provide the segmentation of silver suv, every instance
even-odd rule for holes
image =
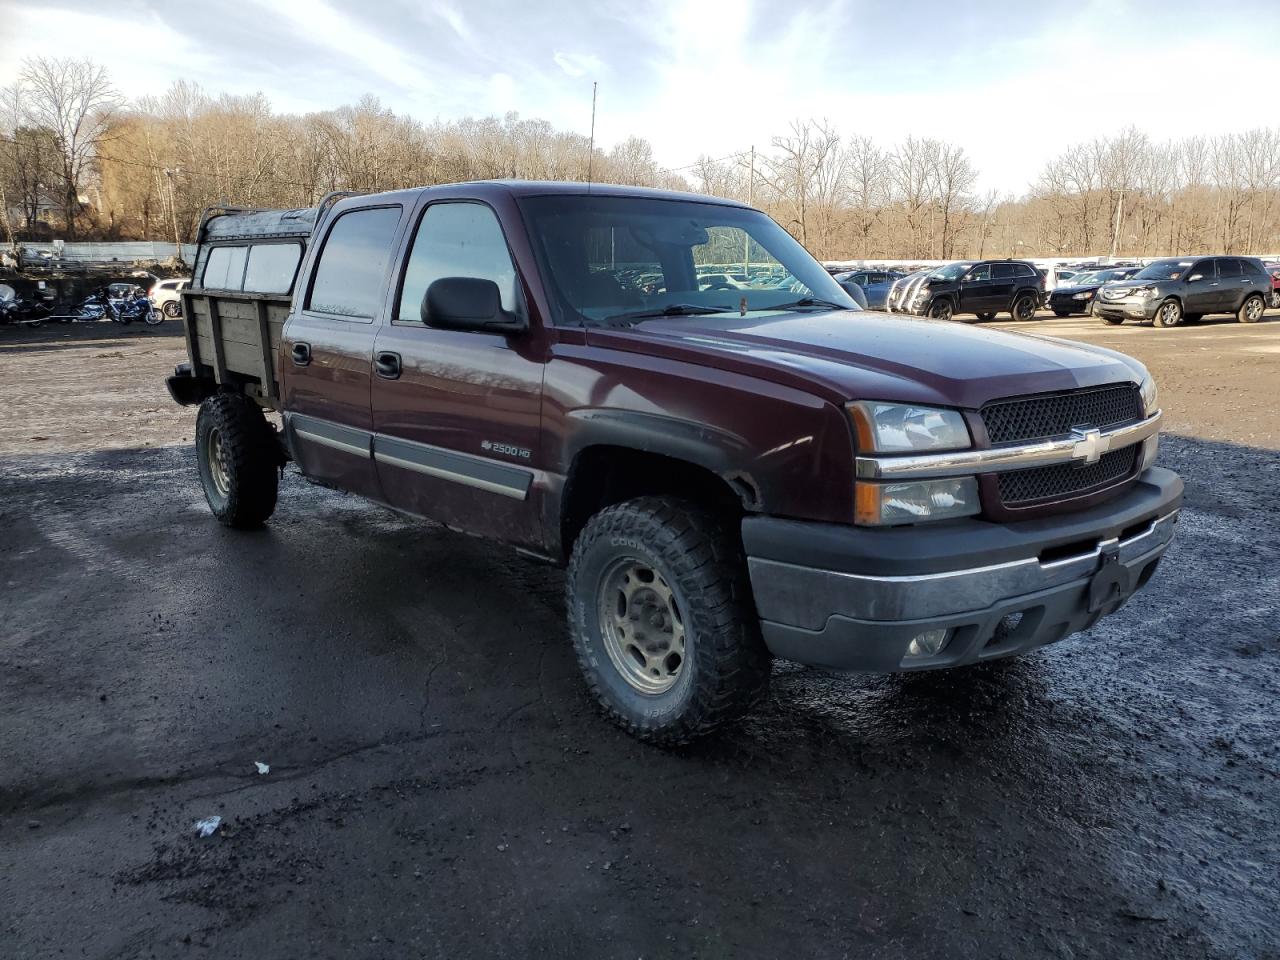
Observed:
[[[1152,321],[1156,327],[1167,328],[1211,314],[1234,314],[1240,322],[1256,322],[1262,318],[1271,292],[1271,278],[1259,259],[1247,257],[1164,258],[1153,262],[1128,280],[1105,284],[1095,299],[1094,313],[1109,324],[1121,324],[1127,319]]]

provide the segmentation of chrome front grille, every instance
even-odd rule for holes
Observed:
[[[1082,496],[1104,488],[1122,480],[1135,470],[1141,444],[1134,445],[1104,454],[1095,464],[1083,466],[1064,464],[1003,473],[997,476],[1000,497],[1003,505],[1020,507],[1046,500],[1060,500],[1065,497]]]
[[[996,446],[1069,436],[1074,427],[1091,427],[1106,429],[1142,419],[1141,400],[1138,387],[1129,383],[1067,392],[996,401],[983,407],[981,413],[991,443]]]
[[[1105,431],[1140,421],[1143,416],[1141,396],[1136,385],[1126,383],[1066,392],[995,401],[983,407],[980,412],[991,443],[995,447],[1072,437],[1073,428],[1094,428]],[[995,476],[1000,499],[1006,507],[1023,507],[1037,503],[1081,497],[1121,482],[1135,473],[1139,463],[1142,443],[1104,453],[1095,463],[1067,463],[999,473]]]

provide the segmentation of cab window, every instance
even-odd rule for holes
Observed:
[[[515,312],[518,301],[516,272],[505,238],[495,214],[487,205],[474,202],[459,201],[435,203],[426,209],[418,226],[405,270],[396,315],[396,322],[420,324],[422,302],[431,283],[440,278],[462,277],[492,280],[499,287],[502,309]]]
[[[338,217],[328,234],[315,269],[307,305],[308,310],[356,320],[369,320],[376,316],[383,300],[385,278],[402,209],[395,206],[362,209],[347,212]]]

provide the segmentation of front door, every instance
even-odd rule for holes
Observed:
[[[1217,279],[1214,261],[1208,259],[1194,263],[1187,271],[1184,301],[1184,313],[1201,315],[1217,311],[1222,300],[1219,283]]]
[[[960,301],[957,312],[970,313],[979,313],[994,312],[1000,308],[995,305],[995,299],[992,287],[991,264],[983,264],[973,268],[961,281],[960,290]]]
[[[332,220],[318,251],[313,249],[314,268],[303,274],[313,279],[295,298],[295,309],[284,326],[281,348],[281,376],[286,429],[298,467],[309,477],[373,499],[383,499],[372,458],[371,361],[393,253],[403,212],[401,206],[383,206],[345,211]]]
[[[487,204],[444,200],[426,206],[412,241],[390,322],[381,329],[375,346],[372,397],[375,462],[387,502],[399,508],[472,533],[539,547],[541,535],[534,478],[541,465],[540,412],[545,349],[537,336],[443,329],[425,324],[420,307],[429,284],[446,276],[492,279],[500,288],[504,310],[525,311],[520,283],[499,221]]]

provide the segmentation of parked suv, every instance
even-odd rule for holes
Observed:
[[[923,271],[896,282],[888,295],[887,308],[892,312],[901,312],[947,320],[960,316],[972,316],[978,320],[991,320],[998,312],[1009,312],[1016,320],[1032,320],[1044,296],[1044,276],[1029,262],[1008,260],[961,261],[930,271]]]
[[[148,295],[156,309],[160,310],[167,318],[177,319],[181,314],[180,293],[190,285],[189,279],[170,279],[157,281],[149,290]]]
[[[1142,269],[1129,280],[1108,284],[1101,289],[1095,301],[1094,313],[1110,324],[1120,324],[1129,319],[1152,321],[1156,327],[1167,328],[1211,314],[1234,314],[1240,322],[1256,322],[1262,318],[1272,291],[1272,278],[1259,259],[1246,257],[1194,257],[1157,260]]]
[[[635,188],[483,181],[342,198],[311,211],[220,212],[201,221],[194,287],[182,293],[189,360],[167,382],[175,401],[197,405],[195,461],[211,512],[229,527],[261,526],[275,509],[282,466],[291,460],[307,478],[565,566],[567,630],[588,688],[607,716],[641,739],[676,744],[707,733],[761,701],[775,656],[827,668],[879,672],[935,670],[1024,653],[1095,624],[1148,582],[1175,531],[1183,484],[1155,462],[1161,413],[1154,381],[1141,363],[1104,348],[860,311],[816,261],[766,214],[733,201]],[[790,279],[785,288],[705,289],[695,269],[750,244],[753,260]],[[519,584],[512,584],[513,631],[492,644],[519,643]],[[431,589],[431,571],[400,570]],[[282,431],[266,419],[264,408],[281,413]],[[274,563],[303,559],[278,549]],[[1090,644],[1124,641],[1110,631]]]

